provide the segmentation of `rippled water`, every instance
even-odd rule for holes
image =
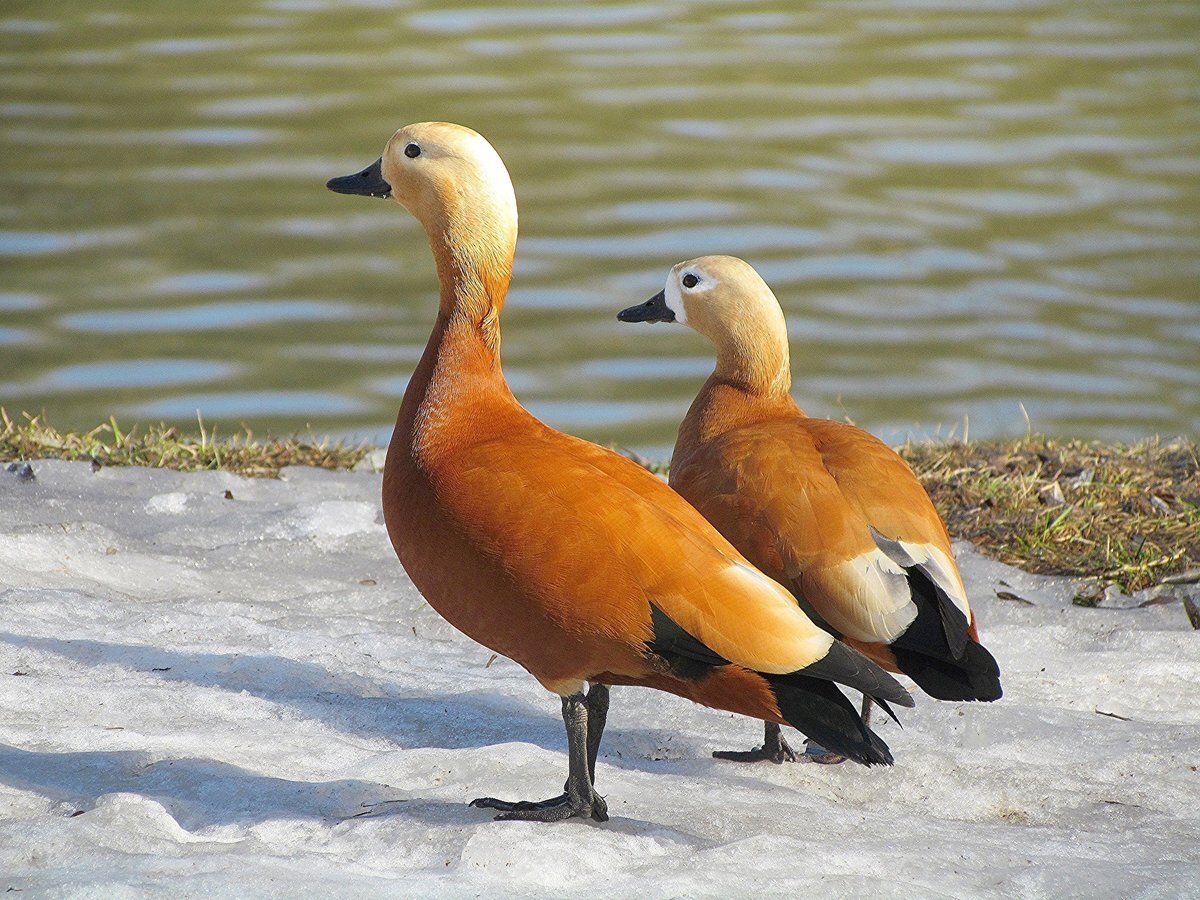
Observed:
[[[11,3],[0,10],[0,405],[46,412],[59,427],[92,426],[108,416],[212,424],[384,438],[433,318],[437,291],[431,259],[419,229],[395,205],[327,193],[322,181],[372,161],[395,126],[422,119],[458,120],[487,134],[511,168],[523,216],[515,282],[505,314],[505,365],[516,393],[548,422],[586,436],[662,453],[711,361],[707,344],[686,328],[619,326],[614,312],[659,290],[671,263],[708,252],[737,253],[757,266],[782,299],[791,327],[796,396],[811,413],[848,417],[891,439],[937,433],[1000,435],[1036,430],[1119,439],[1200,431],[1200,3],[999,0],[846,0],[818,3],[663,2],[505,6],[326,0],[176,4],[98,1]]]

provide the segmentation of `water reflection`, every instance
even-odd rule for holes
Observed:
[[[218,11],[129,0],[119,7],[38,4],[0,12],[0,183],[0,405],[46,411],[60,427],[89,427],[113,413],[191,423],[198,408],[218,426],[387,437],[396,404],[428,333],[437,297],[431,259],[418,228],[396,207],[327,195],[322,181],[373,158],[394,126],[440,117],[474,125],[496,144],[514,175],[523,221],[516,275],[506,314],[504,356],[516,392],[554,425],[647,451],[663,452],[709,364],[709,346],[684,328],[618,326],[614,312],[657,291],[674,262],[713,251],[743,255],[767,277],[788,312],[798,399],[811,413],[851,418],[890,439],[964,427],[977,436],[1039,430],[1119,439],[1200,430],[1200,114],[1200,5],[1189,3],[835,0],[821,4],[738,2],[474,6],[432,1],[231,0]]]
[[[133,359],[127,360],[66,365],[30,382],[0,384],[0,390],[7,394],[29,397],[58,392],[74,392],[149,386],[156,390],[161,386],[171,386],[224,379],[237,375],[238,365],[215,360],[159,359]]]

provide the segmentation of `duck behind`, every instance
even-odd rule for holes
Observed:
[[[790,588],[800,605],[830,630],[886,668],[909,676],[928,694],[942,700],[997,700],[1001,695],[998,666],[981,643],[944,526],[921,484],[904,461],[880,440],[853,425],[806,416],[792,398],[786,323],[776,297],[750,265],[734,257],[710,256],[680,263],[671,270],[664,292],[619,314],[623,321],[677,321],[693,327],[715,344],[716,369],[700,390],[681,425],[671,464],[670,483],[762,571]],[[771,726],[762,752],[721,755],[735,759],[784,758],[791,753]]]
[[[440,279],[440,304],[432,335],[406,390],[384,466],[383,505],[388,532],[403,566],[431,606],[460,631],[525,667],[546,689],[560,696],[568,738],[569,776],[564,794],[539,802],[474,801],[509,818],[551,821],[575,816],[605,820],[607,807],[592,785],[611,684],[646,685],[709,705],[805,729],[864,764],[889,764],[892,756],[832,682],[847,684],[881,700],[912,705],[908,692],[878,667],[813,624],[783,589],[751,566],[704,518],[657,479],[622,456],[546,427],[516,402],[501,372],[499,317],[511,274],[517,227],[516,205],[508,173],[490,144],[470,129],[445,123],[423,123],[404,127],[391,138],[380,160],[360,172],[328,182],[333,191],[392,199],[406,207],[426,229]]]

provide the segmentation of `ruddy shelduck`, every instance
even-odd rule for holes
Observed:
[[[788,335],[781,307],[768,286],[749,264],[731,256],[709,256],[675,264],[658,295],[617,315],[624,322],[683,322],[710,340],[716,351],[716,366],[681,422],[668,481],[759,569],[788,588],[809,616],[887,669],[909,675],[927,694],[942,700],[997,700],[1001,695],[998,665],[979,641],[976,626],[943,522],[913,471],[891,448],[869,433],[850,424],[807,416],[792,398]],[[764,747],[748,753],[719,753],[724,758],[743,760],[795,758],[773,722],[768,720]]]
[[[643,685],[668,691],[707,705],[803,729],[826,745],[864,764],[889,764],[891,753],[832,682],[841,682],[885,702],[912,705],[911,696],[891,676],[811,622],[785,589],[760,573],[694,509],[646,470],[611,451],[550,429],[518,404],[501,373],[499,316],[510,280],[517,232],[517,211],[511,180],[499,156],[484,138],[464,126],[423,122],[397,130],[379,160],[359,173],[329,181],[332,191],[392,199],[413,214],[428,234],[440,282],[440,306],[428,344],[407,386],[386,458],[382,499],[387,530],[405,571],[434,609],[463,633],[526,668],[546,689],[560,696],[568,743],[569,774],[564,793],[542,802],[506,802],[484,797],[472,804],[501,811],[500,818],[552,821],[575,816],[605,821],[607,804],[594,790],[595,763],[608,706],[608,684]]]

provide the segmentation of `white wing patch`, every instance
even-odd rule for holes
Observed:
[[[895,562],[904,567],[920,567],[938,587],[946,593],[970,622],[971,612],[964,588],[956,566],[951,558],[939,548],[930,544],[908,542],[888,539],[872,528],[871,533],[875,543]]]
[[[831,625],[849,637],[868,642],[890,642],[904,632],[917,616],[917,608],[911,599],[907,576],[903,567],[877,547],[828,570],[843,595],[848,592],[850,596],[838,603],[836,614],[826,617]]]

